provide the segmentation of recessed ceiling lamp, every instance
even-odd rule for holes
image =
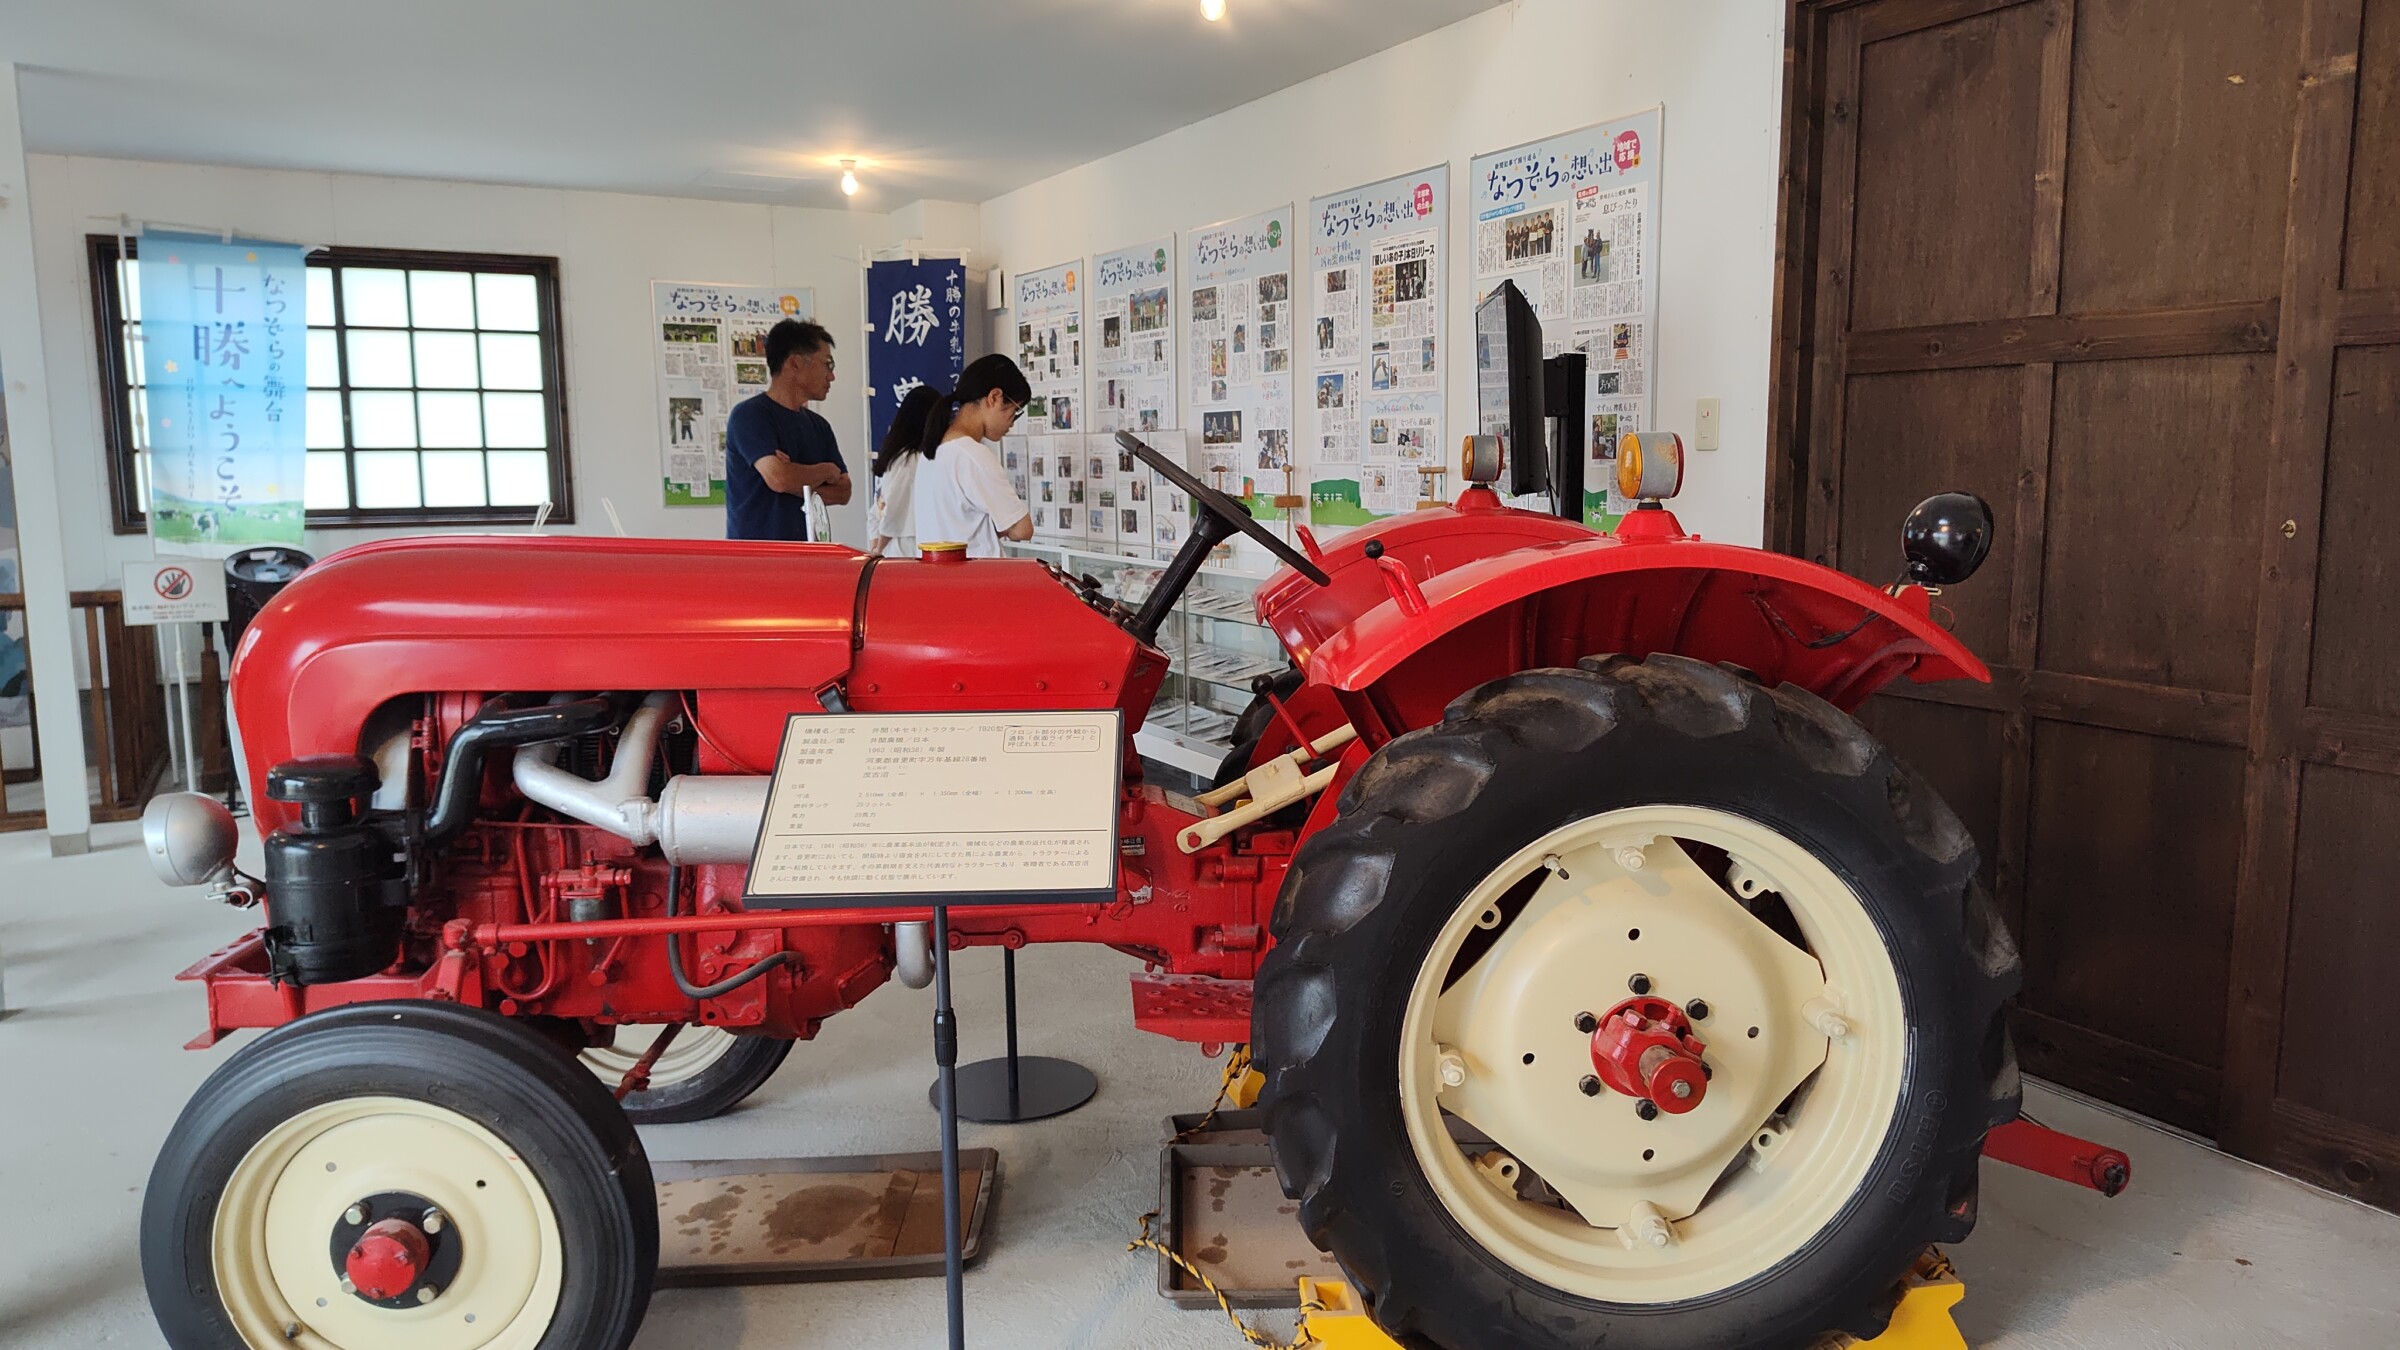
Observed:
[[[843,158],[840,162],[843,171],[840,181],[840,188],[845,195],[854,196],[859,190],[859,183],[855,174],[856,160]]]
[[[1220,21],[1224,18],[1226,11],[1226,0],[1201,0],[1201,11],[1205,21],[1214,22]]]

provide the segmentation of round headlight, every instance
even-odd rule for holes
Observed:
[[[231,812],[217,799],[197,793],[175,792],[158,795],[146,807],[141,818],[144,849],[155,872],[167,886],[201,885],[231,864],[238,846],[238,827]]]

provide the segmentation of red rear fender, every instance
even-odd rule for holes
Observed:
[[[1927,592],[1909,587],[1894,595],[1833,570],[1784,555],[1683,537],[1667,515],[1646,538],[1593,537],[1536,544],[1433,573],[1397,548],[1389,554],[1416,579],[1416,595],[1396,594],[1362,613],[1307,656],[1309,681],[1340,691],[1355,708],[1362,703],[1389,734],[1433,722],[1452,698],[1476,685],[1523,669],[1570,666],[1588,655],[1668,652],[1745,667],[1770,684],[1797,683],[1849,711],[1892,680],[1990,679],[1986,665],[1931,618]]]

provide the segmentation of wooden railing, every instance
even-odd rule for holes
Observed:
[[[82,619],[88,685],[80,691],[88,758],[94,770],[92,817],[96,823],[136,818],[169,770],[167,718],[174,710],[162,677],[156,629],[126,625],[118,591],[81,591],[70,594],[70,606]],[[198,681],[193,693],[193,726],[201,752],[203,786],[218,791],[230,780],[230,760],[225,733],[223,685],[213,646],[201,647]],[[36,737],[32,754],[25,764],[8,763],[0,745],[0,780],[11,786],[39,781],[42,771]],[[42,828],[45,814],[39,807],[11,811],[0,799],[0,832]],[[0,620],[25,608],[22,593],[0,593]],[[40,697],[40,689],[32,689],[29,705]]]

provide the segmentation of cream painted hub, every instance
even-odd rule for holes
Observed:
[[[1416,975],[1400,1044],[1401,1101],[1412,1149],[1444,1207],[1485,1247],[1523,1272],[1570,1293],[1617,1303],[1669,1303],[1729,1288],[1798,1252],[1852,1197],[1890,1128],[1905,1064],[1906,1030],[1896,974],[1878,931],[1850,888],[1812,854],[1759,822],[1707,808],[1648,806],[1595,815],[1527,845],[1462,900]],[[1579,1085],[1594,1069],[1578,1013],[1603,1014],[1630,996],[1635,973],[1650,977],[1650,994],[1683,1006],[1705,999],[1709,1015],[1692,1023],[1711,1075],[1698,1108],[1644,1121],[1634,1100],[1605,1087],[1588,1097]],[[1734,858],[1733,885],[1746,895],[1780,894],[1807,943],[1805,950],[1777,934],[1695,864],[1678,839],[1717,846]],[[1445,1115],[1479,1131],[1572,1207],[1520,1199],[1453,1140]],[[1448,981],[1467,936],[1491,925],[1499,898],[1542,869],[1549,871],[1524,907],[1469,969]]]
[[[256,1144],[234,1170],[220,1197],[212,1240],[213,1264],[221,1298],[233,1327],[254,1350],[288,1346],[336,1350],[532,1350],[556,1318],[563,1271],[563,1246],[552,1205],[540,1183],[504,1141],[466,1117],[419,1100],[364,1096],[328,1103],[285,1120]],[[331,1234],[347,1208],[362,1197],[391,1190],[423,1195],[442,1211],[460,1243],[462,1265],[450,1285],[420,1307],[383,1309],[344,1292],[330,1249]]]
[[[652,1067],[648,1083],[654,1089],[690,1081],[707,1072],[735,1048],[736,1036],[727,1030],[693,1024],[684,1026]],[[581,1051],[581,1061],[613,1091],[666,1028],[656,1023],[617,1026],[611,1045]]]

